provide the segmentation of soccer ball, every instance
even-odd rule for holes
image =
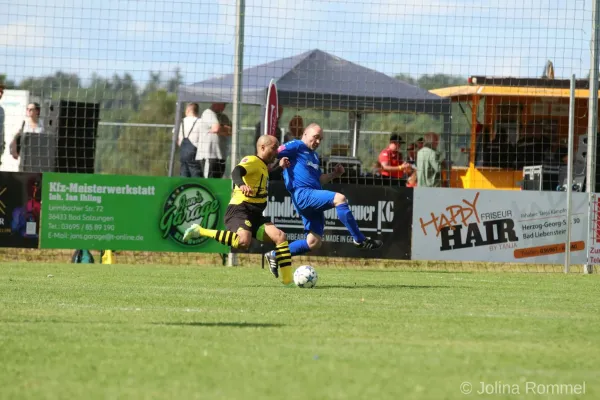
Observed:
[[[294,275],[294,282],[298,287],[303,288],[311,288],[315,287],[317,283],[318,277],[316,270],[312,266],[306,265],[302,265],[295,270]]]

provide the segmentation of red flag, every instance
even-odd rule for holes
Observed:
[[[276,85],[274,79],[271,79],[268,89],[267,94],[266,108],[264,122],[264,134],[275,136],[277,137],[277,124],[279,116],[278,113],[278,98]]]

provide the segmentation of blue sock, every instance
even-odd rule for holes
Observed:
[[[289,246],[290,252],[292,256],[295,256],[304,254],[310,252],[310,248],[308,244],[306,239],[302,239],[304,240],[297,240],[290,243]]]
[[[365,240],[365,236],[361,232],[347,203],[343,203],[336,207],[338,218],[346,227],[354,239],[357,243],[361,243]]]

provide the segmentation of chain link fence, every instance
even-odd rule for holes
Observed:
[[[78,3],[52,0],[39,7],[30,0],[0,1],[5,17],[0,25],[0,83],[6,90],[0,105],[6,110],[2,130],[6,148],[2,155],[5,169],[9,164],[9,148],[22,121],[32,121],[26,113],[27,103],[40,103],[41,127],[51,116],[51,107],[64,100],[98,106],[97,138],[94,144],[94,172],[100,174],[167,176],[174,147],[173,175],[179,175],[178,147],[172,145],[177,106],[195,100],[203,111],[214,102],[226,102],[225,114],[232,116],[233,81],[236,35],[242,34],[242,103],[240,107],[237,158],[254,153],[257,124],[262,121],[262,82],[274,78],[280,82],[282,113],[279,123],[283,137],[294,137],[294,127],[316,122],[325,129],[325,141],[319,151],[323,157],[341,157],[358,166],[358,175],[366,185],[404,185],[417,176],[409,170],[393,181],[381,179],[386,173],[379,154],[389,148],[392,132],[399,136],[398,162],[415,162],[430,133],[438,136],[437,150],[448,163],[442,178],[445,187],[518,190],[531,167],[543,165],[542,190],[556,190],[565,160],[568,125],[568,77],[574,73],[578,78],[575,130],[576,162],[584,163],[589,112],[587,80],[590,69],[590,41],[593,31],[591,1],[511,1],[500,4],[487,1],[285,1],[281,2],[220,0],[216,2],[119,1]],[[296,262],[337,265],[399,265],[420,270],[465,268],[471,270],[561,271],[561,267],[542,266],[334,259],[304,257]],[[125,253],[117,254],[117,262],[186,263],[221,263],[220,255]],[[0,249],[2,260],[69,261],[71,251]],[[236,8],[244,3],[243,30],[236,30]],[[259,255],[239,255],[240,264],[260,264]],[[34,158],[19,161],[21,170],[42,167]]]

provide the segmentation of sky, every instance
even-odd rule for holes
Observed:
[[[557,78],[586,77],[590,67],[591,0],[328,0],[246,0],[244,18],[244,68],[315,49],[320,49],[347,60],[390,75],[408,74],[416,78],[425,74],[441,73],[466,77],[472,75],[539,77],[547,60],[552,60]],[[160,71],[168,79],[178,67],[186,84],[233,72],[236,24],[236,0],[165,1],[161,0],[0,0],[3,17],[0,21],[0,72],[18,82],[27,77],[40,77],[60,70],[78,74],[85,85],[93,73],[106,77],[130,73],[141,85],[148,80],[149,71]]]

